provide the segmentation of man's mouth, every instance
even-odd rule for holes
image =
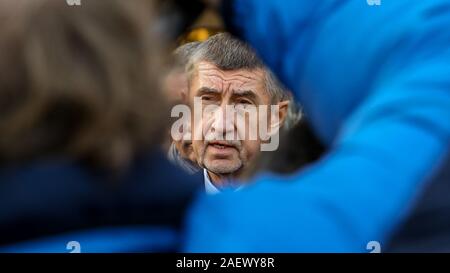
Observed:
[[[212,146],[218,149],[235,148],[236,148],[236,146],[232,144],[225,142],[220,141],[216,141],[214,142],[210,142],[208,145]]]
[[[211,156],[215,159],[230,159],[234,154],[239,153],[238,146],[231,143],[227,141],[213,141],[208,143],[207,147],[208,147],[210,156]]]
[[[213,144],[212,146],[218,149],[224,149],[230,147],[230,146],[223,145],[217,144]]]
[[[235,153],[235,152],[239,152],[238,146],[233,143],[226,141],[213,141],[208,143],[208,147],[212,148],[211,152],[216,156],[229,156]]]

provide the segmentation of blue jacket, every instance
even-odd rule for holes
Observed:
[[[393,232],[406,216],[416,197],[426,185],[435,170],[441,166],[450,146],[450,3],[446,0],[413,1],[407,0],[381,0],[381,5],[370,6],[364,0],[325,0],[321,1],[291,0],[226,0],[229,24],[236,33],[251,43],[267,63],[290,89],[294,91],[317,134],[329,149],[327,155],[317,163],[291,176],[285,177],[266,174],[257,177],[253,186],[236,193],[225,193],[214,197],[201,195],[191,209],[187,225],[185,251],[204,252],[367,252],[366,246],[369,241],[381,242],[381,251]]]

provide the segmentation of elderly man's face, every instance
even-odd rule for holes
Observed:
[[[261,70],[245,70],[223,71],[212,64],[207,62],[199,62],[190,83],[189,98],[192,106],[195,97],[200,97],[203,109],[202,118],[198,125],[194,122],[194,135],[210,136],[201,140],[193,139],[193,146],[194,153],[199,164],[215,174],[220,175],[236,174],[259,152],[261,141],[259,135],[255,138],[249,139],[249,130],[257,130],[258,122],[251,122],[249,116],[241,118],[241,123],[238,118],[230,119],[225,116],[227,106],[250,108],[249,106],[270,105],[271,101],[269,94],[265,89],[264,82],[265,71]],[[205,108],[215,109],[209,111]]]

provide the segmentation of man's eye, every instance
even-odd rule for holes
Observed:
[[[238,104],[242,104],[247,105],[252,104],[252,102],[248,100],[244,99],[241,99],[237,101]]]
[[[213,98],[210,96],[201,96],[202,101],[211,101]]]

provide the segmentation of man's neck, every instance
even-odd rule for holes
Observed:
[[[235,185],[231,182],[236,180],[234,179],[237,178],[237,173],[231,174],[224,174],[226,175],[221,174],[217,174],[207,170],[207,172],[211,181],[215,187],[219,188],[230,187],[228,186],[233,186]]]

